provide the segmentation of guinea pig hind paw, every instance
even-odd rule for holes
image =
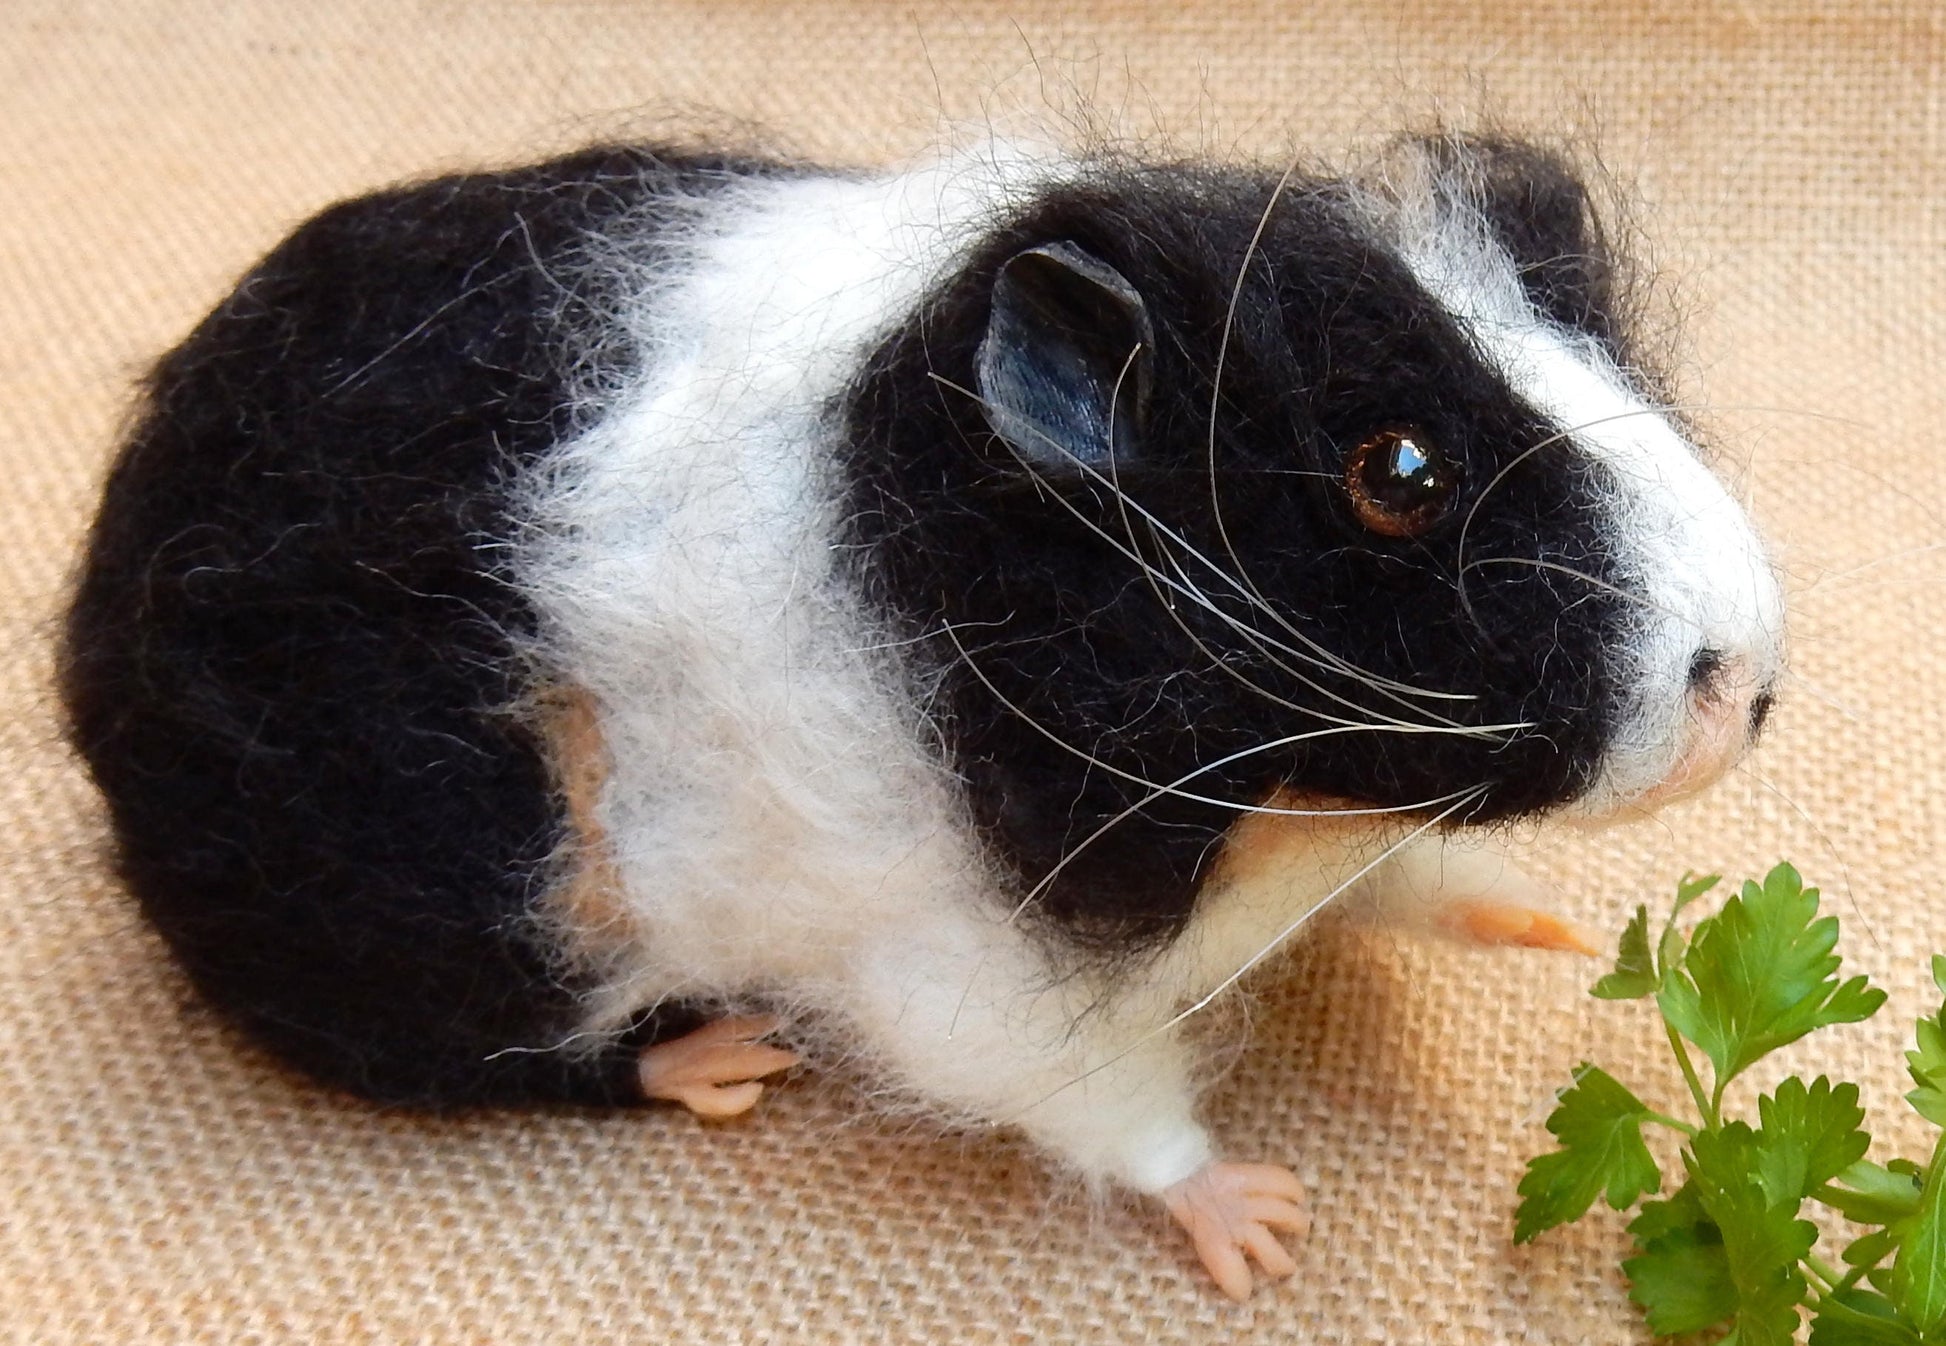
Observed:
[[[760,1039],[781,1027],[782,1020],[772,1015],[726,1017],[709,1023],[681,1037],[649,1045],[638,1057],[638,1073],[645,1098],[678,1102],[700,1117],[718,1119],[739,1115],[754,1105],[764,1090],[761,1079],[798,1064],[799,1055],[787,1049],[763,1043]]]
[[[1578,924],[1548,912],[1532,908],[1477,899],[1466,899],[1448,902],[1439,916],[1437,924],[1466,942],[1489,946],[1515,946],[1600,956],[1601,950],[1593,936]]]
[[[1265,1274],[1278,1280],[1291,1276],[1298,1267],[1275,1230],[1302,1240],[1311,1223],[1302,1206],[1303,1190],[1295,1175],[1280,1165],[1212,1162],[1160,1193],[1168,1211],[1189,1235],[1199,1257],[1223,1293],[1240,1303],[1249,1297],[1255,1281],[1248,1261],[1253,1258]]]

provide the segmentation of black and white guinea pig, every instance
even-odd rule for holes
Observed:
[[[1758,732],[1780,671],[1780,591],[1753,528],[1634,370],[1614,258],[1578,179],[1554,154],[1502,139],[1409,141],[1372,180],[981,144],[888,174],[644,145],[601,148],[511,171],[439,178],[339,204],[299,227],[157,369],[94,526],[67,628],[61,677],[74,738],[109,801],[122,875],[204,993],[289,1062],[363,1095],[411,1105],[674,1098],[710,1115],[741,1111],[794,1053],[761,1040],[786,1022],[826,1025],[895,1087],[960,1120],[1016,1126],[1073,1171],[1163,1197],[1227,1292],[1293,1268],[1280,1239],[1304,1224],[1286,1169],[1221,1161],[1196,1114],[1197,1072],[1180,1024],[1336,893],[1430,887],[1441,918],[1487,940],[1573,942],[1440,847],[1454,828],[1551,813],[1596,816],[1646,806],[1718,775]]]

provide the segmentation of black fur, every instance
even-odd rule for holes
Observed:
[[[855,541],[870,558],[860,569],[947,671],[937,709],[984,835],[1027,888],[1149,791],[1111,768],[1162,786],[1252,745],[1374,713],[1424,723],[1441,714],[1471,725],[1532,721],[1539,727],[1501,740],[1352,733],[1249,757],[1182,787],[1218,799],[1255,804],[1275,786],[1383,805],[1413,804],[1484,784],[1489,790],[1461,816],[1480,823],[1567,802],[1587,785],[1617,696],[1606,661],[1620,615],[1587,503],[1598,467],[1564,443],[1514,466],[1466,532],[1466,560],[1510,556],[1548,560],[1592,574],[1594,586],[1528,566],[1475,571],[1461,596],[1459,536],[1471,505],[1499,471],[1558,428],[1518,401],[1328,183],[1295,184],[1271,214],[1229,327],[1215,431],[1216,501],[1211,497],[1209,414],[1228,301],[1275,179],[1212,169],[1125,167],[1040,199],[990,241],[961,277],[882,349],[851,407]],[[1157,334],[1144,442],[1114,457],[1120,490],[1202,553],[1257,588],[1299,632],[1368,671],[1421,688],[1477,695],[1469,702],[1399,699],[1262,649],[1183,595],[1151,587],[1116,544],[1187,580],[1274,641],[1298,644],[1212,571],[1120,506],[1098,476],[1034,466],[993,433],[970,390],[995,272],[1023,248],[1070,243],[1125,275],[1144,296]],[[1186,921],[1215,840],[1238,816],[1220,806],[1165,795],[1072,859],[1036,904],[1043,916],[1112,950],[1174,934]],[[1462,464],[1463,486],[1449,516],[1418,540],[1380,538],[1352,520],[1342,482],[1344,454],[1388,426],[1417,426]],[[1522,195],[1510,154],[1492,159],[1495,222],[1517,237],[1554,314],[1602,328],[1607,310],[1592,260],[1571,276],[1547,259],[1582,254],[1588,238],[1551,180]]]
[[[537,1097],[616,1101],[636,1092],[626,1043],[593,1054],[551,1051],[575,1019],[575,982],[545,951],[529,912],[564,824],[538,743],[514,709],[523,694],[514,644],[534,623],[523,599],[497,576],[508,531],[507,481],[566,432],[573,330],[592,317],[561,284],[583,234],[625,211],[653,215],[658,194],[695,191],[763,165],[634,149],[601,149],[520,171],[440,179],[338,205],[310,221],[263,261],[151,377],[146,411],[112,471],[68,622],[61,681],[74,739],[109,801],[122,874],[203,992],[291,1062],[380,1100],[451,1104]]]

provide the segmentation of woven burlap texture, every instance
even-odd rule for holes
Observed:
[[[428,169],[511,161],[626,128],[712,120],[761,126],[803,151],[876,161],[916,151],[952,124],[1017,106],[1089,110],[1097,129],[1266,155],[1367,146],[1406,121],[1491,119],[1592,144],[1633,194],[1668,312],[1687,319],[1681,390],[1774,540],[1791,581],[1793,676],[1762,751],[1711,796],[1644,825],[1536,841],[1532,860],[1570,914],[1608,932],[1690,866],[1748,873],[1786,855],[1823,884],[1845,922],[1851,960],[1893,990],[1879,1020],[1801,1045],[1792,1060],[1860,1078],[1888,1154],[1924,1141],[1900,1103],[1900,1047],[1926,1000],[1925,956],[1946,944],[1936,873],[1946,856],[1946,621],[1940,621],[1946,428],[1946,23],[1923,0],[1625,0],[1604,4],[1271,3],[922,6],[663,2],[7,0],[0,8],[0,698],[0,1044],[0,1340],[16,1342],[1638,1342],[1615,1262],[1625,1243],[1614,1219],[1510,1248],[1513,1187],[1556,1086],[1589,1057],[1672,1103],[1678,1090],[1641,1008],[1592,1002],[1585,961],[1459,949],[1329,922],[1260,986],[1253,1043],[1209,1102],[1217,1132],[1236,1155],[1289,1161],[1311,1189],[1317,1222],[1294,1281],[1239,1308],[1221,1300],[1153,1210],[1083,1200],[1006,1139],[943,1137],[864,1124],[845,1081],[797,1080],[740,1123],[714,1128],[673,1112],[494,1114],[444,1120],[385,1113],[316,1089],[252,1052],[199,1007],[104,870],[102,811],[59,741],[48,689],[50,623],[135,379],[263,248],[335,197]]]

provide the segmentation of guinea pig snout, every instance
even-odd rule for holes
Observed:
[[[1778,575],[1748,516],[1693,452],[1672,436],[1641,434],[1634,445],[1639,457],[1629,474],[1618,473],[1616,549],[1624,558],[1628,601],[1611,674],[1615,695],[1602,767],[1581,805],[1584,818],[1630,815],[1697,792],[1725,774],[1752,746],[1770,716],[1784,663],[1784,598]]]
[[[1747,654],[1732,655],[1714,647],[1703,647],[1691,659],[1684,696],[1684,713],[1678,728],[1680,746],[1669,770],[1634,801],[1640,807],[1655,807],[1701,790],[1721,778],[1743,755],[1758,737],[1775,701],[1774,682],[1759,675],[1757,659]]]
[[[1697,652],[1690,662],[1687,681],[1689,693],[1707,716],[1739,717],[1747,724],[1747,738],[1753,742],[1760,733],[1775,700],[1774,686],[1767,682],[1761,683],[1754,673],[1751,658],[1726,654],[1721,648],[1705,647]]]

